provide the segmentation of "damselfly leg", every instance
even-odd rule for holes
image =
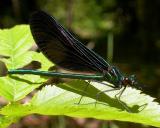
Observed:
[[[126,104],[121,101],[121,97],[126,88],[126,86],[121,90],[119,89],[123,88],[121,87],[115,87],[108,84],[102,83],[103,84],[104,84],[108,86],[112,87],[112,89],[101,91],[100,92],[96,94],[96,98],[95,107],[97,104],[97,102],[101,94],[108,92],[114,91],[118,90],[120,90],[117,94],[116,93],[115,97],[120,104],[129,112],[131,112],[131,111]]]

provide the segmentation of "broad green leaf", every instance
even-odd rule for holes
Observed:
[[[116,99],[115,96],[118,92],[122,90],[113,91],[102,93],[98,96],[97,95],[101,91],[108,90],[112,89],[102,84],[92,82],[90,86],[86,81],[77,80],[71,81],[67,83],[61,83],[54,86],[49,85],[44,87],[41,91],[37,92],[31,100],[31,101],[25,104],[21,104],[17,101],[23,98],[33,90],[38,87],[43,82],[47,79],[39,76],[29,75],[10,75],[0,78],[0,95],[11,102],[0,110],[0,114],[5,115],[0,119],[1,123],[2,121],[1,126],[6,126],[23,116],[35,113],[46,115],[64,115],[74,117],[80,117],[101,119],[108,120],[114,120],[127,121],[145,124],[155,126],[160,126],[160,107],[158,103],[154,102],[153,98],[144,94],[137,90],[131,88],[127,88],[121,97],[121,102]],[[42,68],[39,70],[48,70],[49,67],[54,65],[46,59],[41,53],[37,53],[33,51],[29,51],[34,42],[30,33],[29,26],[23,25],[8,29],[0,30],[0,44],[2,44],[0,48],[0,55],[5,56],[10,58],[0,58],[0,60],[6,63],[8,69],[13,69],[20,68],[24,66],[34,60],[38,61],[42,64]],[[81,98],[81,94],[83,97],[80,103],[81,104],[77,104]],[[131,111],[127,113],[126,109]],[[88,87],[85,91],[86,85]],[[15,118],[16,120],[11,120]],[[95,101],[98,100],[98,103]]]
[[[0,54],[6,56],[11,56],[18,57],[23,54],[32,46],[34,41],[33,41],[30,31],[29,26],[25,25],[18,25],[20,26],[16,26],[10,29],[1,29],[0,32],[0,43],[1,45],[0,50]]]
[[[127,88],[120,99],[125,102],[132,112],[127,112],[123,107],[114,97],[119,91],[107,92],[106,94],[102,93],[102,94],[99,98],[99,102],[95,105],[96,94],[99,92],[97,86],[103,90],[110,89],[109,87],[93,82],[91,87],[90,84],[85,92],[84,88],[88,83],[79,80],[75,80],[70,82],[62,84],[58,84],[57,86],[49,86],[51,85],[46,86],[40,91],[36,94],[30,102],[26,104],[11,104],[2,109],[0,113],[4,115],[13,116],[24,116],[29,114],[36,113],[46,115],[64,115],[73,117],[92,118],[107,120],[116,120],[133,122],[160,127],[160,107],[157,103],[153,101],[154,99],[144,94],[141,94],[139,90],[136,90],[131,88]],[[77,104],[81,96],[78,94],[83,94],[84,96],[79,104]]]
[[[21,68],[29,63],[34,60],[41,62],[45,62],[45,64],[42,64],[42,66],[41,70],[46,70],[52,65],[42,54],[32,51],[28,50],[33,46],[34,42],[28,25],[19,25],[9,29],[0,30],[0,45],[1,43],[0,50],[0,55],[9,57],[7,58],[0,59],[6,64],[8,69],[14,69]],[[45,78],[41,78],[40,76],[26,75],[10,75],[12,76],[2,77],[0,79],[0,95],[4,97],[6,99],[10,101],[15,101],[19,100],[23,98],[29,93],[39,86],[40,86],[40,83],[44,82]]]

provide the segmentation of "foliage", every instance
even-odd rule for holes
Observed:
[[[47,79],[39,76],[29,75],[8,75],[8,76],[0,78],[0,95],[5,98],[9,103],[5,106],[1,107],[0,112],[1,116],[0,121],[0,127],[6,127],[10,124],[16,121],[22,117],[27,115],[36,113],[46,115],[64,115],[74,117],[92,118],[108,120],[116,120],[133,122],[140,123],[148,125],[156,126],[160,126],[160,107],[158,103],[154,102],[152,97],[146,95],[137,90],[131,88],[127,88],[123,94],[121,98],[124,104],[128,107],[131,112],[127,112],[123,105],[115,99],[115,96],[120,90],[111,92],[103,93],[98,97],[98,101],[95,105],[96,94],[102,90],[106,90],[110,88],[101,83],[91,82],[90,85],[85,92],[84,88],[89,84],[85,81],[79,80],[75,80],[64,83],[61,83],[53,85],[46,85],[33,96],[30,101],[24,103],[20,102],[29,94],[34,90],[40,86]],[[41,62],[42,66],[40,70],[46,70],[53,65],[42,54],[29,50],[33,44],[33,40],[28,25],[22,25],[20,26],[16,26],[8,30],[6,29],[0,31],[0,54],[4,58],[0,58],[0,60],[6,64],[8,69],[15,69],[20,68],[24,66],[34,60]],[[81,96],[83,95],[82,101],[78,104],[77,104]]]
[[[104,30],[106,34],[109,31],[114,31],[117,33],[119,32],[121,28],[114,23],[114,19],[116,15],[116,11],[114,12],[106,12],[106,8],[114,8],[115,6],[115,0],[112,0],[112,2],[101,1],[97,2],[98,1],[88,0],[87,2],[84,0],[75,1],[71,0],[70,1],[66,0],[60,4],[61,3],[57,0],[52,0],[48,2],[46,0],[45,4],[40,1],[39,2],[40,6],[47,12],[52,12],[51,14],[54,16],[59,18],[60,22],[64,23],[65,24],[69,27],[75,32],[79,35],[84,38],[95,38],[103,35],[102,31],[103,32]],[[53,6],[53,5],[55,5],[54,9]],[[80,10],[84,9],[83,10],[83,11]]]

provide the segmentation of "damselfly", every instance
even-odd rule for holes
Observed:
[[[137,88],[139,88],[138,84],[135,78],[135,75],[127,76],[129,77],[122,75],[122,73],[114,66],[112,66],[108,63],[100,56],[93,51],[89,49],[83,44],[74,37],[62,26],[55,20],[55,18],[42,11],[38,11],[31,16],[30,22],[30,26],[31,32],[36,43],[41,51],[49,60],[53,62],[61,68],[75,72],[81,72],[81,74],[73,73],[48,72],[49,71],[27,70],[9,70],[8,73],[11,74],[31,74],[48,76],[64,78],[80,79],[89,80],[95,80],[100,82],[102,81],[106,81],[114,85],[112,87],[113,89],[111,90],[119,89],[123,88],[118,97],[118,98],[120,102],[120,97],[127,86],[131,86]],[[91,72],[91,74],[85,74],[85,72]],[[101,93],[97,94],[98,95]]]

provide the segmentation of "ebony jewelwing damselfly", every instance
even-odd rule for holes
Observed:
[[[55,20],[55,18],[42,11],[38,11],[31,16],[30,22],[30,26],[31,32],[36,43],[41,52],[51,61],[53,62],[61,68],[75,72],[82,72],[81,74],[77,74],[54,72],[43,71],[33,70],[9,70],[8,73],[11,74],[32,74],[37,75],[50,76],[64,78],[80,79],[89,80],[95,80],[100,82],[102,81],[106,81],[114,85],[111,87],[113,88],[112,90],[124,88],[119,94],[118,98],[120,102],[120,97],[128,85],[137,88],[139,88],[136,80],[134,75],[129,76],[127,77],[123,75],[122,74],[115,66],[112,66],[108,63],[100,56],[93,51],[89,49],[83,44],[74,37],[62,26]],[[91,72],[91,74],[85,74],[85,72]],[[97,94],[98,95],[101,93]]]

